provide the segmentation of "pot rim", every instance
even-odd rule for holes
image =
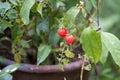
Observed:
[[[19,71],[33,73],[46,73],[59,72],[64,72],[58,68],[58,65],[39,65],[39,66],[31,64],[24,63],[20,63],[21,66],[17,69]],[[75,70],[77,70],[81,68],[83,61],[84,60],[78,60],[74,62],[72,62],[68,64],[63,65],[64,70],[65,72]],[[6,66],[11,64],[15,64],[16,62],[5,58],[1,63],[2,65]],[[87,63],[86,61],[85,63]]]

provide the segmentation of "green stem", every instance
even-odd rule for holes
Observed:
[[[59,48],[57,49],[52,49],[52,53],[60,52],[62,50]]]
[[[45,40],[43,35],[40,36],[40,37],[42,41],[42,43],[45,43]]]
[[[61,59],[65,58],[63,57],[65,48],[67,46],[64,45],[62,49],[62,54]],[[62,63],[61,60],[60,63]]]

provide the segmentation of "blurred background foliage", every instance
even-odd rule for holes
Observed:
[[[113,33],[118,37],[120,38],[120,10],[119,6],[120,4],[120,0],[101,0],[102,4],[101,2],[100,16],[100,21],[101,25],[103,28],[103,30],[108,31]]]

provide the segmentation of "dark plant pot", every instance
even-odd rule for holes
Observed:
[[[70,63],[66,65],[63,65],[64,69],[64,72],[59,69],[57,65],[42,65],[38,66],[34,65],[21,63],[21,65],[17,71],[16,71],[12,74],[14,79],[12,80],[64,80],[64,77],[66,77],[66,80],[80,80],[80,76],[81,68],[83,62],[82,60],[78,60],[78,61]],[[4,59],[1,63],[2,66],[6,66],[12,64],[16,63],[15,62],[7,59]],[[89,80],[89,73],[90,75],[89,71],[84,71],[83,76],[83,80]]]

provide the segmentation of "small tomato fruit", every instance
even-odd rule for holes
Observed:
[[[60,37],[65,37],[67,33],[67,29],[65,28],[58,28],[58,31],[57,32]]]
[[[65,36],[65,42],[69,44],[72,44],[73,43],[75,39],[73,35],[71,34],[69,34]]]

